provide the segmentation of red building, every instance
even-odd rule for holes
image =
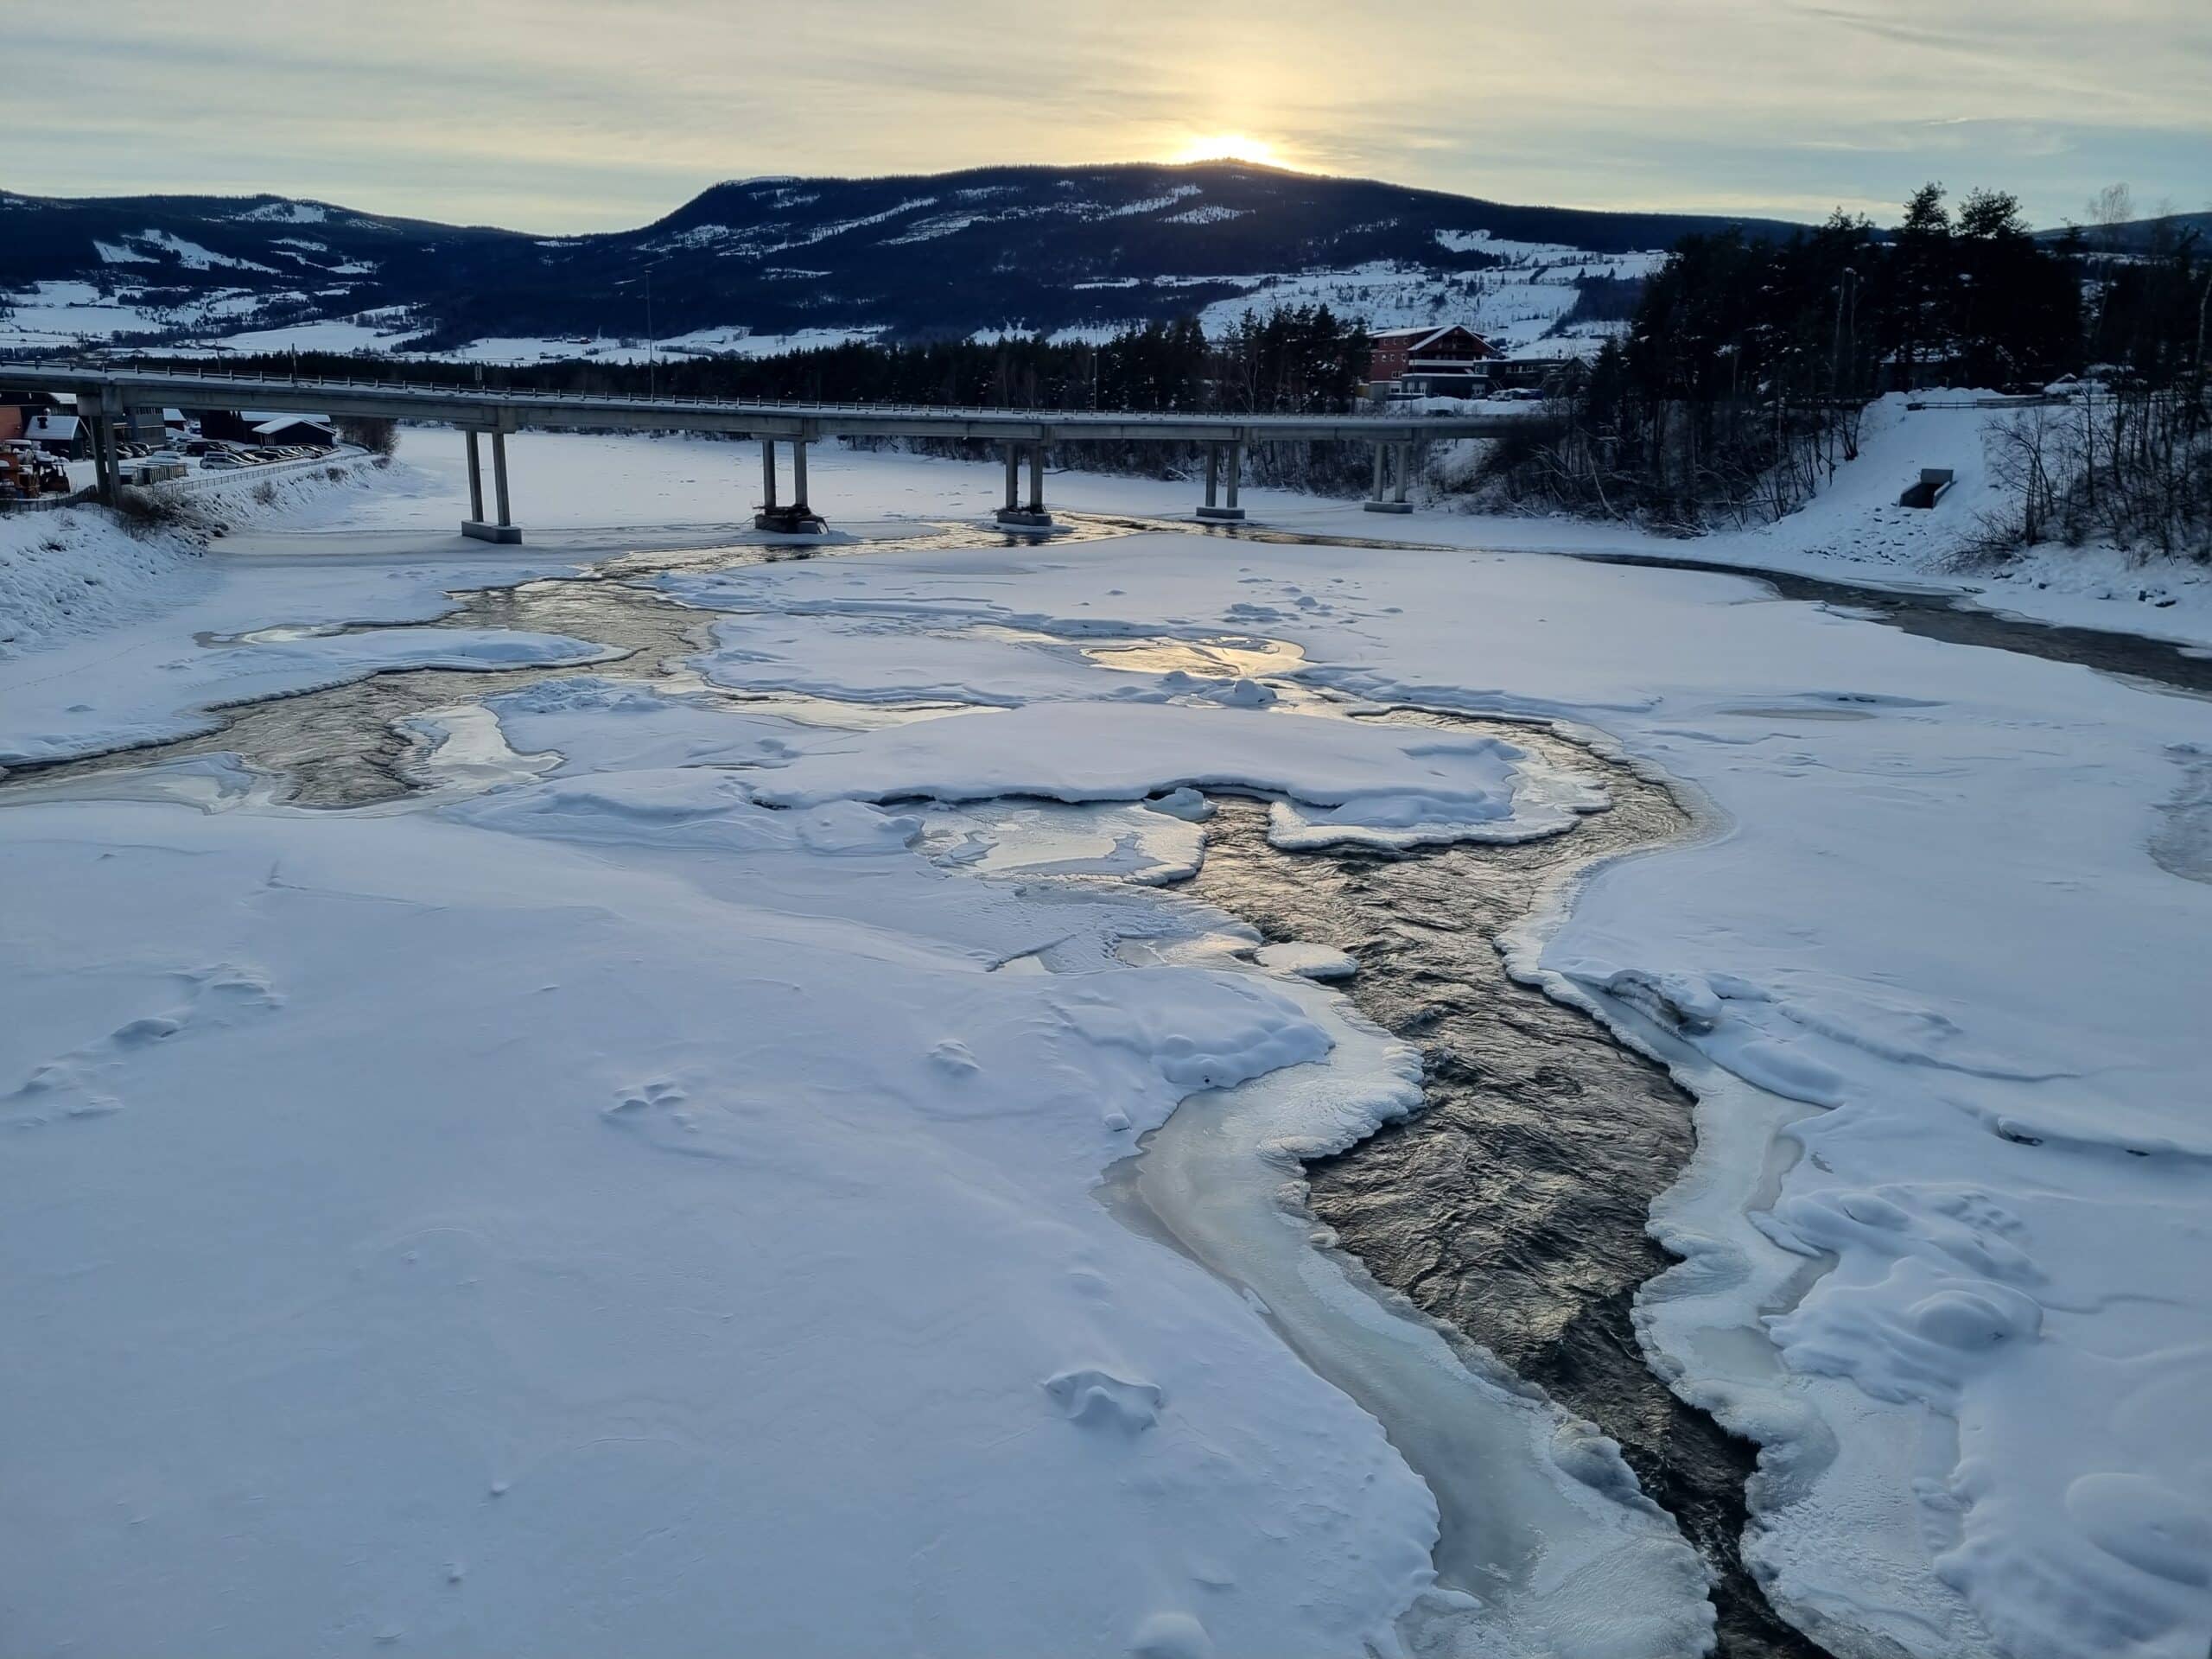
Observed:
[[[1371,391],[1379,396],[1479,396],[1486,390],[1492,372],[1489,365],[1503,360],[1503,353],[1478,334],[1459,324],[1380,331],[1373,335],[1368,376]]]

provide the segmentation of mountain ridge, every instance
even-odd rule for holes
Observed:
[[[1738,225],[1750,236],[1783,236],[1798,226],[1775,219],[1516,205],[1443,191],[1224,162],[993,167],[851,179],[781,175],[721,181],[636,229],[555,236],[358,211],[341,204],[270,194],[44,198],[0,190],[0,296],[13,296],[18,349],[42,333],[68,341],[73,313],[108,312],[102,327],[77,330],[129,343],[317,330],[311,343],[387,349],[461,350],[472,342],[639,337],[648,332],[683,350],[749,349],[760,340],[866,337],[906,340],[998,332],[1096,331],[1197,312],[1215,322],[1242,304],[1331,302],[1381,326],[1491,308],[1503,327],[1550,327],[1573,311],[1577,283],[1637,276],[1684,234]],[[1507,276],[1551,273],[1553,292]]]

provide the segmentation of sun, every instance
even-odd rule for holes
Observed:
[[[1208,161],[1235,161],[1269,166],[1282,165],[1281,156],[1274,145],[1240,131],[1192,137],[1169,159],[1177,164]]]

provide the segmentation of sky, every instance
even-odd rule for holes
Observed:
[[[1920,181],[2012,190],[2038,226],[2082,219],[2099,188],[2126,181],[2142,212],[2212,208],[2212,3],[2199,0],[112,0],[74,7],[0,0],[11,139],[0,161],[0,187],[38,195],[280,192],[381,212],[556,233],[648,224],[718,180],[768,174],[881,175],[996,163],[1181,160],[1221,153],[1517,202],[1820,218],[1838,206],[1885,220]]]

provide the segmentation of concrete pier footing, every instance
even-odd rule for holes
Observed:
[[[1027,530],[1048,530],[1056,524],[1043,501],[1044,445],[1041,442],[1027,445],[1029,480],[1028,499],[1025,503],[1019,499],[1023,446],[1008,443],[1005,448],[1005,490],[1003,504],[995,513],[995,521],[1004,527]]]
[[[819,534],[826,531],[826,521],[803,504],[793,504],[774,508],[764,508],[754,515],[754,528],[763,531],[785,534]]]
[[[763,437],[761,441],[763,474],[762,504],[753,520],[755,529],[779,534],[809,535],[823,533],[827,523],[808,505],[807,440],[791,439],[793,501],[788,504],[779,503],[776,461],[776,438]]]

